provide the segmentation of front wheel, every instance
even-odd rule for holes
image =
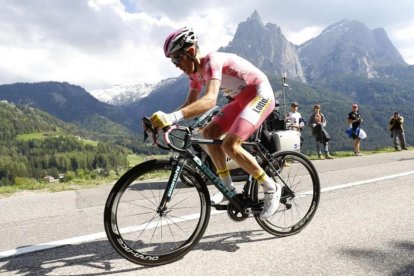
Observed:
[[[313,164],[307,157],[300,153],[291,151],[279,152],[272,154],[271,163],[263,168],[270,177],[276,182],[282,185],[282,191],[281,202],[278,209],[274,215],[265,221],[260,220],[259,214],[255,218],[261,227],[268,232],[277,236],[287,236],[295,234],[304,229],[309,223],[315,214],[319,203],[320,193],[320,184],[317,172]],[[263,199],[263,192],[260,193],[256,192],[257,198],[259,201]],[[261,191],[256,187],[253,191]]]
[[[164,209],[158,208],[167,186],[168,180],[172,172],[172,161],[166,160],[151,160],[138,165],[131,169],[118,180],[109,194],[104,211],[104,221],[105,229],[108,239],[117,252],[129,261],[146,266],[152,266],[161,265],[172,262],[180,258],[190,251],[200,239],[204,233],[208,223],[210,214],[210,203],[208,191],[200,176],[189,167],[185,165],[174,190],[171,200]]]

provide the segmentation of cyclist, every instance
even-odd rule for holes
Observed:
[[[226,134],[221,145],[208,145],[209,154],[217,170],[218,176],[229,189],[234,189],[230,174],[226,164],[226,154],[235,161],[247,172],[258,180],[264,191],[264,207],[260,217],[263,221],[270,218],[278,209],[281,193],[281,185],[272,180],[259,165],[254,157],[240,145],[259,127],[274,108],[275,102],[273,91],[265,74],[246,60],[234,54],[228,53],[214,52],[203,56],[199,50],[197,37],[191,28],[184,27],[168,35],[164,44],[164,52],[166,57],[170,58],[173,64],[189,76],[189,91],[184,105],[177,111],[167,114],[161,111],[155,112],[151,117],[152,124],[156,127],[161,128],[171,125],[181,120],[193,117],[201,114],[215,106],[220,90],[234,100],[223,106],[219,113],[203,130],[203,137],[210,139],[218,139]],[[211,197],[212,204],[217,204],[224,200],[222,193],[218,192]],[[199,98],[203,85],[206,89],[203,96]]]

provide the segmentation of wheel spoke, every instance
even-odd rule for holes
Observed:
[[[209,219],[210,207],[205,199],[208,192],[207,187],[200,184],[190,186],[180,180],[177,182],[172,196],[163,210],[159,210],[159,205],[164,194],[172,168],[168,161],[158,160],[147,167],[139,168],[140,165],[132,169],[116,183],[111,193],[115,196],[109,196],[105,212],[105,228],[108,238],[120,254],[132,261],[139,264],[163,264],[179,258],[195,245],[204,233]],[[194,171],[185,165],[182,170],[186,177],[201,182],[201,177],[196,176]],[[156,256],[156,258],[145,258],[148,256]]]
[[[255,217],[259,224],[267,231],[272,234],[281,236],[294,234],[298,232],[309,223],[312,218],[319,200],[319,181],[317,173],[312,164],[306,157],[298,153],[292,152],[282,152],[274,154],[274,168],[280,168],[275,175],[271,175],[272,178],[280,180],[289,192],[282,198],[285,205],[282,204],[274,215],[266,221],[261,221],[257,214]],[[289,166],[278,166],[284,162],[290,164]],[[271,173],[274,170],[270,169],[265,170]]]

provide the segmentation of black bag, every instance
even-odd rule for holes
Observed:
[[[272,138],[272,134],[271,132],[267,130],[263,130],[260,137],[260,143],[270,152],[268,153],[272,153],[276,152],[276,145]]]
[[[327,142],[331,140],[331,137],[324,127],[320,124],[317,124],[313,129],[313,135],[315,135],[317,141],[323,143]]]
[[[274,108],[273,110],[265,120],[263,123],[263,129],[261,133],[260,139],[260,143],[270,152],[268,153],[273,153],[277,151],[276,144],[274,140],[274,134],[271,134],[275,131],[281,130],[285,130],[286,129],[285,120],[281,118],[281,116],[277,108]]]
[[[323,142],[327,142],[331,140],[331,138],[329,134],[324,127],[321,127],[322,135],[322,140]]]
[[[263,124],[264,129],[268,131],[274,131],[281,130],[285,130],[285,122],[283,118],[282,120],[279,111],[276,109],[274,109],[265,120]]]

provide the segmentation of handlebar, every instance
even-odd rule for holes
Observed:
[[[184,153],[191,144],[191,138],[195,130],[203,127],[206,123],[210,121],[215,114],[217,114],[220,108],[217,105],[206,112],[201,116],[199,118],[195,118],[193,123],[189,127],[181,126],[177,125],[177,124],[163,128],[162,130],[163,134],[163,139],[165,142],[166,146],[162,145],[160,141],[158,141],[159,133],[159,129],[153,127],[151,122],[149,118],[145,117],[142,118],[143,125],[144,129],[144,141],[148,138],[150,134],[154,144],[155,144],[160,148],[166,150],[172,149],[174,151]],[[180,142],[180,146],[176,145]]]

